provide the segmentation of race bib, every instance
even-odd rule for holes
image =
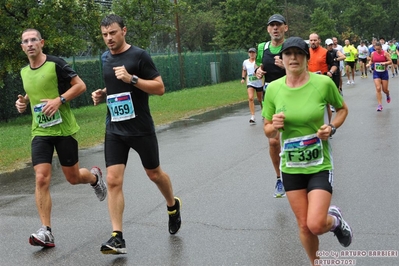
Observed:
[[[380,63],[375,63],[375,70],[378,72],[384,72],[385,70],[385,66]]]
[[[43,107],[46,105],[46,102],[45,102],[35,105],[33,108],[35,120],[38,125],[43,128],[49,127],[62,123],[62,118],[60,114],[59,109],[53,116],[49,117],[47,116],[43,113],[42,112]]]
[[[107,97],[107,105],[111,115],[111,120],[112,122],[116,122],[128,120],[134,118],[135,118],[135,113],[133,104],[130,92],[126,92],[124,93],[109,95]]]
[[[253,74],[250,74],[249,76],[248,74],[249,81],[255,81],[259,79]]]
[[[285,156],[286,160],[286,167],[305,167],[319,165],[323,162],[324,157],[323,154],[323,150],[322,141],[314,134],[305,136],[293,138],[285,140],[283,146],[283,152]]]

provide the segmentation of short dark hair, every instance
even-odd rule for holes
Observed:
[[[103,19],[100,24],[100,27],[107,27],[114,23],[116,23],[122,28],[126,27],[125,26],[123,19],[119,16],[114,14],[109,14],[111,15],[108,15],[104,18]]]
[[[25,32],[34,31],[35,31],[39,39],[42,39],[41,33],[36,29],[32,28],[27,28],[29,29],[25,29],[22,33],[23,35]]]

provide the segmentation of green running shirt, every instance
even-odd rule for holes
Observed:
[[[80,129],[71,110],[69,101],[58,108],[62,119],[62,122],[58,124],[44,128],[39,126],[34,110],[36,105],[41,103],[40,99],[53,99],[59,96],[70,88],[70,82],[73,77],[77,76],[76,72],[62,59],[51,55],[46,55],[46,60],[44,64],[37,68],[33,69],[28,65],[22,68],[20,72],[24,89],[30,100],[30,105],[32,113],[32,137],[37,136],[67,136],[75,134]]]

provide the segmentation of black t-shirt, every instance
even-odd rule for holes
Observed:
[[[133,74],[142,79],[153,80],[160,75],[148,53],[142,49],[132,45],[129,49],[122,53],[113,55],[108,50],[102,55],[103,69],[103,73],[107,95],[111,95],[126,92],[130,92],[136,117],[128,120],[116,122],[112,122],[110,112],[108,107],[106,122],[106,129],[107,133],[112,133],[125,136],[139,136],[150,135],[155,132],[154,122],[150,113],[149,102],[149,94],[143,91],[130,84],[117,79],[113,67],[120,66],[125,66],[128,73]]]
[[[328,50],[328,53],[330,61],[328,62],[328,66],[330,70],[332,66],[336,66],[337,68],[337,69],[334,73],[334,75],[339,75],[340,66],[340,62],[338,61],[334,61],[334,59],[338,58],[337,51],[336,49],[331,49],[333,50]]]
[[[279,78],[283,77],[286,73],[285,69],[280,68],[279,66],[275,65],[275,56],[279,56],[279,54],[280,53],[276,54],[271,53],[270,49],[268,48],[264,50],[262,60],[263,70],[267,72],[265,75],[265,82],[269,83]]]

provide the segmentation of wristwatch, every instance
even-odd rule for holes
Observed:
[[[334,125],[330,124],[329,125],[331,128],[330,137],[335,134],[336,130],[336,127]]]
[[[133,75],[131,80],[131,84],[135,85],[137,83],[138,79],[139,78],[135,75]]]
[[[66,103],[66,99],[62,96],[60,94],[59,98],[60,96],[60,100],[62,104],[65,104]]]

